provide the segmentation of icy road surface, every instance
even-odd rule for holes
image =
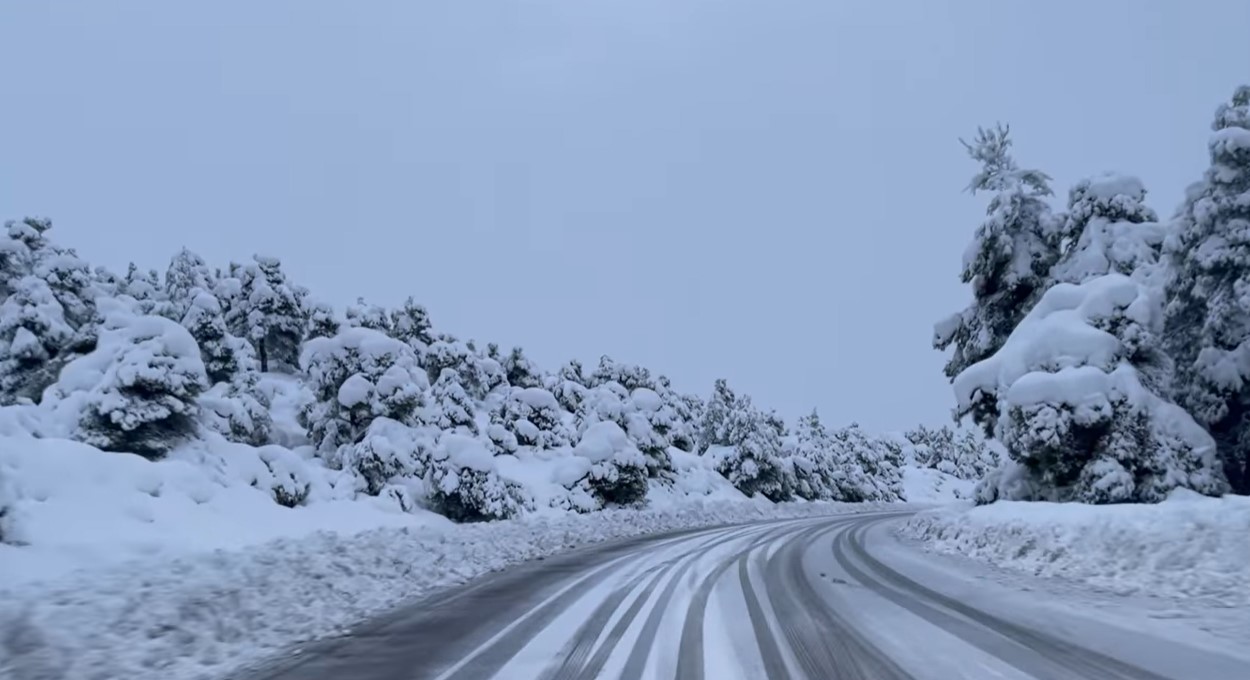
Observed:
[[[616,542],[526,564],[481,579],[385,617],[345,637],[308,647],[295,656],[245,676],[249,680],[409,680],[655,678],[866,680],[1044,679],[1145,680],[1245,680],[1245,660],[1172,638],[1158,638],[1074,613],[1058,617],[1053,606],[1031,612],[1027,592],[1017,598],[953,596],[956,581],[923,559],[900,559],[900,546],[888,533],[890,523],[908,514],[894,512],[759,523]]]

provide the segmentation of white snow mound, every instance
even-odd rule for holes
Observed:
[[[1250,497],[1209,498],[1179,489],[1164,503],[1095,506],[1072,503],[1020,502],[1002,501],[974,508],[947,508],[919,513],[899,528],[902,535],[921,540],[934,552],[968,556],[1004,567],[1042,576],[1067,578],[1116,593],[1207,600],[1219,607],[1250,607]]]

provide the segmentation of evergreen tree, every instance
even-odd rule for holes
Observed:
[[[519,446],[528,446],[540,449],[552,449],[569,444],[570,434],[564,426],[563,411],[553,395],[545,389],[512,387],[499,403],[499,407],[491,412],[492,422],[500,424],[510,432]]]
[[[0,405],[13,403],[22,398],[38,401],[44,389],[54,381],[67,349],[74,336],[74,331],[64,319],[64,310],[45,281],[37,276],[25,276],[12,283],[12,293],[0,305]]]
[[[385,308],[366,302],[363,297],[358,297],[355,304],[349,305],[346,311],[346,322],[348,327],[360,327],[375,330],[395,338],[392,326],[391,317]]]
[[[194,339],[179,325],[165,318],[150,315],[140,316],[114,311],[105,320],[98,350],[65,367],[66,372],[100,375],[87,396],[78,434],[81,441],[105,450],[135,453],[150,458],[158,458],[195,433],[195,420],[198,415],[197,398],[205,387],[206,377]],[[76,382],[72,377],[68,382],[72,387]]]
[[[217,298],[204,289],[195,289],[195,297],[188,303],[187,311],[181,322],[197,342],[208,380],[210,385],[229,381],[244,369],[251,368],[252,348],[245,340],[235,337],[228,332],[224,316]]]
[[[391,311],[391,325],[393,337],[407,343],[415,349],[419,355],[424,353],[435,341],[432,331],[432,324],[427,310],[422,306],[415,303],[413,297],[409,296],[398,310]]]
[[[570,413],[576,413],[580,410],[588,392],[587,381],[580,362],[573,360],[563,366],[550,381],[550,389],[563,409]]]
[[[476,407],[471,397],[460,383],[460,375],[454,370],[446,367],[432,387],[430,399],[432,412],[429,422],[442,430],[463,431],[475,435],[480,432],[474,416]]]
[[[1179,401],[1210,433],[1215,440],[1227,479],[1235,493],[1250,494],[1250,361],[1250,301],[1245,292],[1250,289],[1250,170],[1250,86],[1239,86],[1230,101],[1218,107],[1209,144],[1211,164],[1202,181],[1191,188],[1176,218],[1177,232],[1166,245],[1174,272],[1169,287],[1163,337],[1176,368],[1176,395]]]
[[[728,385],[726,379],[716,379],[712,396],[707,402],[703,411],[699,432],[701,447],[705,449],[709,446],[732,446],[742,439],[739,433],[734,431],[738,421],[735,417],[735,412],[739,405],[739,398]]]
[[[288,283],[277,258],[255,255],[253,263],[240,267],[232,265],[233,275],[238,281],[238,294],[226,311],[228,325],[233,333],[249,340],[257,352],[262,372],[273,370],[290,370],[297,365],[300,345],[303,339],[306,321],[303,315],[303,306],[295,288]]]
[[[20,221],[9,220],[5,224],[6,238],[0,239],[0,303],[13,292],[18,280],[33,273],[38,254],[48,246],[48,241],[44,235],[52,226],[50,220],[28,217]]]
[[[1110,173],[1079,181],[1070,192],[1067,212],[1062,232],[1065,241],[1062,257],[1051,270],[1051,282],[1077,284],[1108,273],[1132,274],[1140,268],[1157,263],[1164,236],[1164,226],[1158,223],[1156,213],[1144,203],[1146,190],[1138,178]]]
[[[204,260],[198,255],[184,247],[172,257],[164,278],[164,293],[169,302],[171,318],[176,321],[182,320],[186,315],[199,291],[210,292],[216,287],[212,274]]]
[[[305,304],[304,314],[308,320],[305,340],[326,337],[333,337],[339,333],[342,327],[332,306],[324,302],[308,300]]]
[[[615,382],[621,385],[628,391],[643,388],[655,390],[657,386],[649,371],[641,366],[625,364],[614,361],[611,357],[605,355],[601,357],[597,368],[589,377],[589,386],[593,387],[610,382]]]
[[[506,358],[502,361],[502,366],[506,374],[508,384],[514,387],[526,388],[541,387],[540,373],[535,365],[525,355],[521,347],[514,347]]]
[[[965,253],[961,281],[972,285],[974,301],[964,310],[939,323],[935,328],[934,345],[938,350],[954,349],[944,372],[952,380],[966,368],[990,356],[996,351],[1044,291],[1050,269],[1057,259],[1060,242],[1058,225],[1044,199],[1051,194],[1048,176],[1038,170],[1020,169],[1010,153],[1011,141],[1006,127],[999,126],[993,129],[980,129],[973,143],[964,143],[970,156],[983,166],[969,184],[970,192],[986,191],[994,193],[987,210],[987,218],[977,230],[973,242]],[[974,420],[992,431],[995,410],[992,404],[975,402],[971,409]]]
[[[418,366],[412,349],[405,344],[371,329],[350,327],[333,338],[320,338],[307,342],[300,361],[315,399],[301,412],[300,417],[317,452],[334,465],[342,465],[342,447],[360,442],[373,419],[386,418],[407,426],[421,425],[428,382]]]

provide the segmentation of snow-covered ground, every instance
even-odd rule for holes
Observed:
[[[1216,499],[1179,491],[1163,503],[1093,506],[1073,503],[1001,502],[979,507],[953,506],[919,513],[900,528],[901,535],[919,540],[930,550],[940,553],[963,555],[1022,572],[1078,582],[1109,593],[1179,599],[1216,608],[1250,606],[1250,497],[1228,496]]]
[[[611,510],[585,515],[536,516],[487,524],[455,525],[419,518],[404,526],[392,526],[355,534],[321,531],[293,539],[282,539],[231,551],[189,552],[177,558],[163,554],[117,562],[108,567],[67,573],[48,581],[27,581],[0,594],[5,605],[0,622],[0,677],[173,679],[219,676],[298,642],[336,634],[368,617],[429,592],[511,564],[607,539],[759,519],[796,517],[856,511],[880,506],[815,503],[772,504],[766,501],[686,500],[680,504],[645,510]],[[237,516],[239,532],[248,533],[246,515]],[[204,539],[222,541],[216,530]]]
[[[971,497],[975,485],[974,481],[961,479],[932,468],[908,466],[903,468],[903,487],[906,500],[911,503],[924,504],[944,504]]]

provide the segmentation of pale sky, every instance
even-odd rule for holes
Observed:
[[[163,268],[182,245],[220,266],[261,252],[281,257],[291,277],[339,308],[360,296],[391,307],[410,294],[428,307],[439,331],[522,347],[545,368],[575,357],[593,365],[602,353],[670,375],[678,388],[706,395],[717,377],[791,418],[816,406],[834,424],[855,420],[875,430],[945,422],[954,399],[930,342],[933,322],[965,305],[971,294],[958,280],[960,256],[984,212],[985,199],[962,192],[975,168],[956,140],[995,120],[1012,124],[1019,162],[1051,173],[1059,203],[1073,180],[1108,169],[1142,177],[1156,209],[1170,216],[1185,185],[1202,175],[1212,110],[1250,76],[1250,2],[1235,0],[890,1],[592,0],[212,1],[4,2],[0,16],[0,217],[50,216],[56,238],[96,264]]]

